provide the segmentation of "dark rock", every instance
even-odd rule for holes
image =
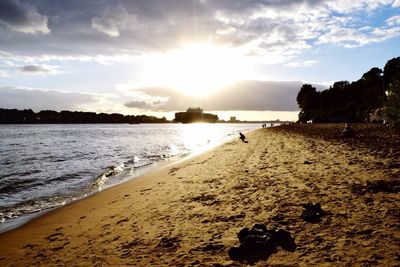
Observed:
[[[268,230],[264,224],[255,224],[251,229],[247,228],[241,229],[237,235],[240,243],[240,247],[233,247],[229,249],[228,254],[231,260],[250,263],[248,264],[253,264],[258,261],[263,260],[267,260],[272,254],[277,252],[277,247],[280,247],[285,250],[293,252],[296,248],[296,245],[294,240],[290,233],[284,230]]]
[[[276,234],[276,239],[278,247],[279,246],[283,249],[287,251],[294,252],[297,246],[293,238],[290,233],[290,232],[280,229],[279,229]]]
[[[304,221],[314,223],[319,222],[321,219],[321,217],[327,215],[327,213],[323,210],[322,209],[319,203],[314,204],[308,203],[304,205],[304,209],[301,215],[301,217]]]
[[[235,261],[239,261],[242,260],[243,257],[242,256],[243,252],[242,254],[242,249],[239,247],[231,247],[228,252],[228,254],[231,260]]]
[[[256,224],[254,225],[252,230],[260,234],[265,234],[263,233],[267,232],[267,229],[265,225],[263,224]]]
[[[312,164],[313,163],[307,160],[305,160],[303,164],[310,165],[308,164]]]
[[[240,243],[243,243],[245,239],[245,237],[249,235],[250,233],[250,229],[246,227],[242,229],[241,229],[237,235]]]

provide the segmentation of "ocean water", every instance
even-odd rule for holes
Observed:
[[[136,177],[157,167],[164,163],[200,153],[232,138],[238,137],[238,133],[260,128],[260,124],[141,124],[137,125],[121,124],[60,124],[56,125],[0,125],[0,233],[14,228],[41,212],[60,206]]]

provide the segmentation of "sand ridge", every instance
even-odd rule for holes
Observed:
[[[292,266],[329,265],[333,266],[372,265],[395,266],[400,264],[400,216],[398,191],[390,192],[368,189],[369,182],[399,179],[400,169],[392,166],[393,157],[375,153],[369,149],[339,140],[327,140],[310,136],[288,129],[278,127],[273,129],[262,129],[246,134],[249,143],[233,140],[203,154],[107,190],[52,212],[16,230],[0,235],[0,266],[51,265],[150,266],[239,266],[243,264],[229,260],[227,252],[230,247],[238,245],[237,234],[240,229],[259,223],[289,231],[297,242],[297,249],[293,253],[280,250],[266,261],[259,261],[255,266]],[[305,222],[300,217],[305,203],[319,203],[328,214],[318,223]]]

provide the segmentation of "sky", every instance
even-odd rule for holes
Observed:
[[[309,82],[321,90],[329,87],[335,81],[344,80],[353,81],[358,79],[372,67],[382,68],[389,59],[400,56],[400,0],[180,0],[0,0],[0,108],[71,110],[164,116],[172,120],[174,112],[186,110],[190,106],[201,106],[205,111],[218,114],[223,120],[235,115],[240,120],[268,120],[273,119],[296,120],[298,112],[296,97],[302,84]]]

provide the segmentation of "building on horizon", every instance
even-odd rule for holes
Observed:
[[[236,116],[231,116],[229,120],[229,122],[237,122],[238,120],[237,121]]]
[[[203,113],[203,109],[199,107],[189,107],[186,112],[189,113],[199,114],[202,115]]]
[[[179,112],[175,113],[175,117],[174,122],[189,123],[197,122],[201,122],[214,123],[218,121],[218,116],[213,114],[205,113],[204,113],[202,108],[198,107],[197,108],[189,107],[186,112]]]

